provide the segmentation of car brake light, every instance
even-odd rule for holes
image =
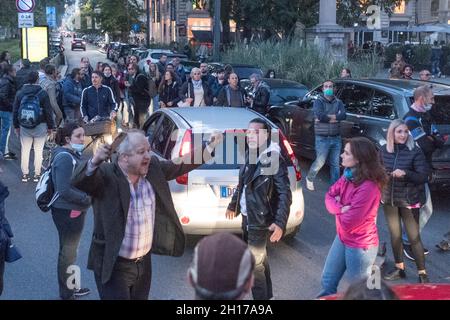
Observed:
[[[282,142],[285,147],[292,162],[295,170],[296,175],[296,179],[297,181],[301,180],[301,172],[299,164],[297,158],[296,158],[293,150],[289,142],[280,129],[278,130]]]
[[[192,131],[190,130],[186,130],[182,140],[179,156],[182,157],[191,152],[191,141]],[[179,184],[186,185],[188,184],[188,173],[185,174],[176,178],[176,182]]]
[[[185,225],[189,224],[190,220],[188,216],[184,216],[180,218],[180,220],[181,224]]]

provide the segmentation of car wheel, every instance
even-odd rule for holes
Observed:
[[[300,224],[295,227],[291,229],[286,230],[286,234],[284,235],[283,240],[288,241],[293,241],[295,238],[300,229],[301,224]]]

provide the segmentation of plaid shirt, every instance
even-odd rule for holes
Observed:
[[[155,211],[155,195],[152,187],[145,177],[141,177],[138,182],[136,191],[129,179],[130,192],[131,196],[124,238],[118,255],[127,259],[135,259],[146,255],[150,250],[152,246]]]

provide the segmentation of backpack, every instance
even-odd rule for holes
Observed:
[[[51,172],[52,167],[53,163],[60,154],[68,154],[71,156],[74,169],[77,162],[69,152],[59,152],[55,157],[50,165],[44,172],[41,176],[35,190],[35,194],[36,202],[38,206],[41,211],[45,212],[49,211],[54,202],[60,197],[58,192],[55,193],[54,185]]]
[[[43,113],[40,104],[40,99],[39,94],[42,90],[35,94],[29,94],[22,97],[18,111],[18,119],[20,126],[30,129],[35,128],[40,122],[41,117]]]

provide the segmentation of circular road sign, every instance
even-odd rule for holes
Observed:
[[[19,13],[29,13],[33,11],[35,6],[35,0],[16,0],[16,7]]]

